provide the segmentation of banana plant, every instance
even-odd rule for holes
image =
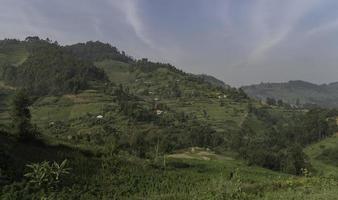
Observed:
[[[27,178],[28,178],[29,182],[38,185],[39,187],[44,186],[54,186],[58,184],[63,176],[70,173],[71,168],[67,168],[67,160],[65,160],[60,164],[54,161],[51,165],[51,163],[47,161],[44,161],[40,163],[35,163],[26,165],[29,171],[29,172],[23,175]]]
[[[58,183],[60,181],[60,177],[62,176],[70,173],[71,168],[69,168],[65,165],[67,165],[67,159],[66,159],[60,164],[58,164],[58,163],[54,161],[52,166],[52,170],[51,173],[55,176],[53,177],[56,183]]]
[[[25,165],[29,168],[30,172],[26,173],[27,174],[23,175],[29,179],[31,183],[38,184],[36,185],[40,186],[47,183],[48,184],[51,178],[51,173],[50,175],[51,168],[49,164],[49,162],[45,161],[41,163],[36,163]]]

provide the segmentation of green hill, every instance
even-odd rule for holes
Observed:
[[[88,42],[64,47],[52,42],[29,36],[25,41],[15,41],[16,45],[3,49],[10,58],[1,63],[3,80],[0,85],[0,195],[1,199],[202,199],[315,199],[319,197],[326,199],[336,198],[337,175],[322,177],[317,164],[334,165],[334,148],[329,152],[314,156],[306,149],[317,143],[329,140],[336,131],[336,112],[324,109],[304,110],[293,109],[285,105],[275,106],[268,106],[250,98],[240,89],[231,88],[210,77],[193,75],[182,71],[169,64],[156,63],[143,59],[139,60],[133,59],[111,45],[98,42]],[[20,139],[12,122],[13,112],[11,108],[13,96],[20,88],[29,89],[31,122],[35,132],[39,133],[30,142]],[[22,48],[28,53],[23,61],[14,55]],[[60,163],[67,158],[69,174],[65,175]],[[52,179],[56,174],[60,174],[60,179]],[[315,177],[309,177],[308,170]],[[33,173],[29,167],[36,169]],[[334,173],[336,168],[330,168]]]
[[[337,177],[338,175],[338,159],[337,161],[338,155],[338,138],[336,134],[335,136],[328,138],[310,146],[305,149],[305,151],[310,158],[311,158],[311,162],[320,175],[327,177]]]
[[[89,84],[94,81],[99,82],[105,82],[107,79],[103,71],[95,67],[93,63],[84,61],[79,58],[73,56],[61,47],[48,41],[41,40],[38,38],[31,39],[29,38],[24,41],[10,40],[5,40],[0,42],[0,51],[2,51],[4,56],[0,63],[0,79],[6,84],[15,87],[25,88],[30,91],[31,94],[38,95],[73,93],[83,89],[89,88]]]
[[[65,50],[78,57],[84,60],[89,60],[95,62],[95,61],[99,61],[106,60],[106,59],[119,61],[129,63],[127,62],[132,62],[132,58],[126,55],[124,51],[120,52],[116,47],[114,47],[107,43],[103,43],[98,41],[94,42],[92,41],[88,41],[90,42],[83,43],[73,44],[75,45],[64,46]]]
[[[21,64],[27,59],[28,55],[29,54],[27,49],[24,44],[20,41],[7,39],[8,40],[2,40],[0,43],[0,64],[11,64],[17,66]]]

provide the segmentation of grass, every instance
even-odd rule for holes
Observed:
[[[318,187],[318,181],[324,182],[323,180],[315,178],[296,177],[252,166],[248,166],[242,161],[227,159],[214,160],[186,159],[184,158],[180,159],[176,159],[167,160],[167,165],[165,170],[154,169],[134,170],[135,173],[143,172],[136,176],[131,174],[133,180],[138,184],[133,185],[136,188],[144,188],[139,190],[128,198],[133,199],[141,199],[145,198],[150,199],[221,199],[227,195],[228,199],[276,199],[304,199],[308,198],[313,199],[317,199],[312,197],[314,194],[323,199],[335,199],[334,194],[337,195],[335,188],[338,183],[331,181],[326,185],[326,191],[321,190],[323,185]],[[239,198],[229,198],[230,196],[235,197],[235,190]],[[231,174],[236,174],[231,179]],[[239,187],[241,192],[238,192]]]
[[[126,83],[130,81],[135,80],[134,74],[131,73],[129,64],[117,61],[111,60],[103,60],[105,61],[97,62],[95,64],[96,66],[102,69],[108,74],[108,78],[116,83]]]
[[[111,97],[102,93],[98,90],[93,89],[84,91],[75,95],[51,96],[38,99],[31,108],[33,120],[43,131],[43,143],[33,144],[25,144],[0,137],[0,145],[6,144],[8,149],[16,159],[17,165],[22,170],[25,163],[47,160],[61,160],[65,158],[69,159],[73,169],[69,179],[72,192],[62,191],[59,195],[65,195],[65,199],[195,199],[336,199],[338,193],[336,189],[338,183],[326,177],[338,177],[338,171],[336,166],[326,163],[319,159],[325,149],[332,149],[338,146],[338,137],[329,138],[306,149],[314,167],[322,177],[297,177],[253,166],[248,166],[244,161],[235,159],[231,156],[233,152],[225,152],[221,155],[210,150],[197,148],[180,150],[170,155],[165,156],[156,161],[149,159],[138,159],[123,151],[119,156],[119,165],[113,164],[112,168],[119,166],[118,172],[104,171],[101,164],[106,161],[99,156],[104,146],[91,143],[86,143],[79,139],[68,139],[67,136],[93,135],[98,127],[94,124],[90,126],[86,123],[93,121],[93,116],[99,115],[107,105],[116,106]],[[223,99],[224,105],[220,105],[217,93],[204,86],[186,81],[179,75],[175,75],[166,69],[159,69],[150,75],[137,70],[131,72],[129,64],[107,60],[96,64],[107,72],[110,79],[117,83],[122,83],[128,86],[133,93],[146,89],[154,93],[141,95],[146,101],[150,102],[157,97],[172,110],[179,112],[194,113],[201,123],[208,122],[219,132],[238,130],[248,115],[247,102],[235,102],[230,99]],[[139,131],[162,131],[153,124],[132,124],[120,113],[112,111],[114,125],[118,132],[127,134]],[[193,91],[201,91],[204,95],[197,97],[184,97],[180,98],[166,97],[160,93],[166,90],[174,82],[179,80],[182,91],[186,93]],[[49,123],[56,121],[65,121],[70,127],[66,135],[58,137],[44,130]],[[253,117],[246,122],[257,130],[264,129],[264,124],[257,119]],[[282,109],[272,108],[268,111],[277,117],[291,114]],[[0,107],[5,102],[5,98],[1,98]],[[114,162],[110,158],[107,162]]]
[[[18,66],[24,62],[27,58],[29,54],[27,50],[24,45],[20,44],[11,44],[11,46],[9,48],[7,45],[4,52],[0,47],[0,59],[2,63],[8,63]]]
[[[113,103],[110,97],[100,93],[94,90],[86,90],[79,94],[75,95],[66,95],[59,97],[45,97],[37,101],[32,107],[31,112],[32,110],[33,122],[40,124],[44,124],[48,123],[52,121],[67,121],[78,118],[84,116],[88,114],[92,114],[97,115],[102,114],[102,110],[105,105]]]
[[[217,99],[219,95],[224,96],[214,91],[210,90],[206,85],[193,83],[188,81],[181,75],[164,68],[160,68],[150,73],[144,73],[137,69],[132,70],[128,64],[116,61],[106,60],[95,64],[105,70],[111,80],[117,83],[122,83],[127,86],[128,86],[131,91],[141,96],[148,101],[153,101],[153,99],[161,97],[159,103],[163,103],[169,106],[170,109],[180,112],[183,111],[186,113],[193,113],[200,120],[210,122],[216,131],[221,132],[228,130],[238,129],[242,122],[245,118],[247,113],[247,105],[244,103],[237,103],[229,99],[223,98],[224,106],[220,106],[220,99]],[[200,97],[193,97],[181,98],[181,102],[174,98],[165,97],[162,93],[170,88],[176,81],[179,84],[182,91],[187,94],[196,91],[203,93],[204,95]],[[206,110],[208,117],[206,118],[203,111]],[[144,94],[144,91],[148,91],[149,93]]]
[[[182,150],[178,152],[198,156],[206,152],[215,159],[206,160],[202,159],[172,158],[167,157],[165,167],[161,159],[155,163],[149,160],[143,160],[123,154],[118,173],[108,174],[101,168],[102,159],[89,152],[93,150],[86,150],[63,144],[52,142],[43,138],[44,142],[26,143],[17,142],[7,137],[0,136],[0,144],[5,145],[7,149],[13,156],[16,167],[22,171],[26,163],[37,162],[44,160],[55,160],[59,161],[68,158],[72,170],[67,180],[72,184],[72,192],[65,190],[60,191],[58,195],[64,199],[115,199],[157,199],[262,199],[325,199],[330,200],[336,199],[338,183],[332,180],[315,177],[297,177],[253,166],[247,166],[245,162],[218,155],[205,149],[196,148],[193,153],[189,150]],[[4,191],[21,190],[19,186]]]
[[[327,138],[321,141],[310,146],[305,149],[305,153],[309,156],[311,163],[315,169],[316,169],[318,174],[325,177],[333,177],[338,178],[338,166],[322,160],[322,156],[326,149],[327,150],[333,150],[337,148],[338,146],[338,136],[336,135],[329,138]]]
[[[192,147],[188,149],[178,150],[180,151],[175,151],[175,153],[167,156],[167,158],[175,158],[188,159],[207,160],[235,160],[231,157],[223,155],[219,155],[209,149],[202,148],[196,147]]]

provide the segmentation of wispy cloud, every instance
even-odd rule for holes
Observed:
[[[116,8],[117,8],[123,13],[128,24],[131,26],[135,33],[138,38],[144,43],[150,47],[153,48],[155,47],[154,42],[149,38],[147,34],[145,25],[142,20],[141,16],[139,14],[139,0],[124,0],[122,1],[108,0],[110,4]]]
[[[148,25],[147,20],[146,22],[143,15],[142,17],[143,10],[141,2],[145,2],[141,0],[122,0],[124,1],[116,0],[107,0],[109,4],[122,13],[123,17],[126,22],[132,29],[136,37],[145,45],[144,52],[148,52],[147,57],[157,61],[165,62],[169,62],[173,64],[177,64],[183,54],[180,45],[176,41],[172,41],[168,38],[162,38],[162,40],[158,40],[158,37],[154,38],[150,37],[153,35],[160,34],[154,28]]]
[[[338,19],[336,19],[334,20],[329,22],[313,28],[311,30],[307,31],[306,36],[312,36],[333,31],[337,31],[338,29]]]
[[[261,34],[261,40],[258,39],[258,42],[256,46],[252,51],[248,57],[248,62],[254,62],[261,61],[273,48],[277,46],[288,38],[292,33],[300,21],[307,13],[313,9],[318,1],[312,0],[289,0],[283,1],[283,6],[279,7],[280,12],[276,12],[278,6],[281,6],[277,3],[272,5],[275,7],[268,7],[271,6],[271,2],[267,0],[259,0],[256,4],[252,13],[253,17],[251,18],[253,19],[252,23],[255,31]],[[271,20],[274,16],[275,20]],[[269,19],[273,24],[269,23]]]
[[[336,65],[338,59],[334,54],[338,49],[337,43],[338,39],[338,15],[335,11],[338,7],[337,0],[283,0],[279,1],[265,0],[216,0],[208,2],[204,0],[103,0],[99,1],[83,0],[1,0],[0,13],[0,38],[24,38],[28,35],[38,35],[43,38],[48,37],[61,43],[68,44],[90,40],[99,40],[112,43],[138,58],[147,57],[152,60],[162,62],[169,62],[189,72],[202,73],[212,73],[223,78],[227,82],[234,84],[250,83],[267,79],[274,80],[307,79],[310,75],[318,81],[336,80]],[[318,65],[326,69],[316,70]],[[294,73],[306,71],[310,73]]]

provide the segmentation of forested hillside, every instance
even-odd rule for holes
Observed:
[[[8,61],[1,65],[2,79],[4,83],[16,87],[23,88],[29,90],[31,94],[38,95],[74,93],[87,88],[90,81],[106,82],[107,78],[102,70],[99,69],[89,62],[83,61],[69,54],[56,44],[52,44],[48,41],[38,40],[28,40],[27,38],[26,42],[22,42],[13,40],[2,41],[3,49],[12,48],[16,45],[21,45],[29,54],[19,66],[15,66],[13,62]]]
[[[331,147],[317,157],[309,150],[320,141],[335,140],[337,111],[318,108],[308,110],[293,108],[286,104],[267,105],[249,97],[242,89],[232,88],[210,76],[198,76],[184,72],[169,64],[155,63],[145,59],[135,59],[109,44],[92,42],[63,46],[55,42],[29,36],[25,41],[9,40],[0,41],[0,173],[0,199],[272,199],[293,199],[299,196],[309,199],[316,195],[326,195],[328,200],[336,196],[337,175],[320,173],[318,162],[324,161],[332,172],[338,172],[334,158],[337,149]],[[323,187],[328,192],[322,193]]]

